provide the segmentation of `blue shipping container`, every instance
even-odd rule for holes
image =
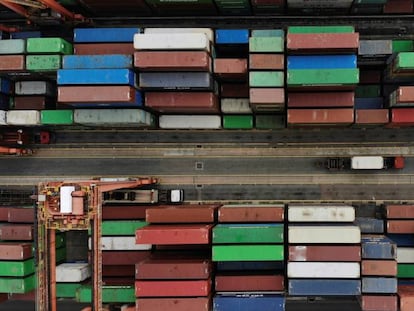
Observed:
[[[355,98],[355,103],[354,105],[355,109],[382,109],[384,105],[384,101],[382,97],[374,97],[372,98]]]
[[[0,94],[0,110],[9,110],[10,108],[10,97],[6,95],[2,94]]]
[[[385,236],[381,235],[381,236],[370,235],[361,237],[361,241],[362,259],[396,259],[397,251],[397,247],[395,243],[391,240]]]
[[[147,89],[157,89],[180,90],[192,89],[213,90],[214,83],[211,74],[206,72],[169,72],[165,73],[149,72],[139,73],[139,87]]]
[[[408,234],[387,234],[387,237],[393,241],[397,246],[401,246],[414,247],[414,235]]]
[[[285,311],[285,297],[280,295],[264,294],[252,294],[246,293],[244,294],[237,294],[233,295],[229,294],[217,294],[213,299],[213,311],[249,311],[253,310],[268,311]]]
[[[389,294],[393,294],[397,293],[397,287],[398,285],[397,278],[375,277],[363,277],[362,280],[362,293],[368,293],[375,294],[373,293]]]
[[[126,69],[62,69],[57,71],[57,84],[60,85],[122,85],[127,85],[136,86],[136,78],[135,74],[132,70]]]
[[[140,33],[140,28],[74,28],[74,43],[97,43],[101,42],[105,43],[110,42],[133,42],[133,38],[136,33]]]
[[[215,32],[215,38],[216,44],[248,44],[249,42],[249,30],[247,29],[217,29]]]
[[[10,80],[5,78],[0,78],[0,92],[4,94],[9,94],[11,93],[11,89],[12,85]]]
[[[227,262],[217,262],[217,271],[237,271],[244,270],[242,271],[265,270],[276,270],[276,271],[284,269],[284,263],[279,261],[253,261],[249,262],[233,261],[229,261]]]
[[[289,290],[288,288],[289,295],[296,296],[355,296],[361,294],[361,284],[360,280],[349,280],[327,279],[314,279],[304,280],[290,279],[289,282]]]
[[[383,234],[385,229],[384,228],[384,220],[380,219],[371,218],[365,217],[357,217],[355,220],[355,225],[359,226],[361,230],[361,233],[366,234]]]
[[[68,55],[63,57],[63,69],[112,69],[133,68],[133,62],[132,55],[121,55]]]
[[[310,56],[288,56],[287,61],[287,68],[290,69],[336,69],[357,68],[357,55],[312,55]]]
[[[11,33],[10,37],[12,38],[10,39],[20,39],[37,38],[41,38],[42,36],[41,32],[39,31],[28,31],[26,32],[22,31],[24,32],[19,32]]]

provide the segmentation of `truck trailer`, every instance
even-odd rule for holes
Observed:
[[[353,156],[351,157],[337,157],[329,158],[325,161],[323,166],[330,170],[344,170],[348,169],[353,170],[370,170],[393,169],[404,169],[404,157],[400,156],[385,157],[381,156]]]

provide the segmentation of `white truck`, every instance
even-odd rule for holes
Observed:
[[[385,157],[381,156],[353,156],[351,157],[342,157],[328,158],[324,163],[325,167],[330,170],[342,170],[346,169],[357,170],[370,170],[393,169],[400,169],[404,168],[404,157],[400,156]]]

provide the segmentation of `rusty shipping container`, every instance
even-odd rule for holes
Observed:
[[[364,276],[396,276],[397,274],[397,261],[395,260],[362,260],[361,265],[361,274]]]
[[[337,246],[333,245],[325,246],[303,245],[298,245],[294,246],[292,244],[289,248],[289,261],[306,261],[313,262],[311,261],[328,262],[357,262],[361,260],[361,247],[356,245]]]
[[[9,207],[6,207],[0,206],[0,222],[7,222],[8,220],[8,213]]]
[[[385,215],[387,219],[414,219],[414,205],[407,205],[403,204],[405,205],[389,205],[385,206]]]
[[[11,223],[34,223],[35,219],[35,213],[34,208],[30,207],[31,208],[9,208],[8,211],[8,222]]]
[[[29,241],[33,240],[34,236],[33,235],[33,225],[28,225],[30,224],[25,225],[21,224],[22,225],[14,224],[6,224],[1,226],[0,227],[0,240],[9,241]]]
[[[292,126],[299,125],[343,125],[351,125],[354,121],[354,110],[347,108],[333,108],[331,109],[288,109],[287,118],[287,123]]]
[[[33,247],[32,243],[13,243],[1,242],[0,245],[0,260],[25,260],[30,258],[33,257]]]
[[[137,99],[137,90],[130,86],[58,86],[58,101],[62,103],[105,103],[109,102],[130,103],[135,103]]]
[[[219,208],[218,215],[218,221],[221,222],[283,222],[284,218],[284,205],[259,205],[224,205]]]
[[[287,106],[289,108],[318,108],[341,107],[354,107],[354,102],[355,92],[301,92],[295,93],[290,91],[288,95]]]
[[[138,262],[147,258],[151,255],[151,251],[102,251],[102,264],[108,266],[134,265]]]
[[[224,98],[249,98],[249,85],[244,83],[221,83],[221,97]]]
[[[355,52],[359,47],[359,33],[311,33],[307,34],[293,33],[287,33],[287,49],[291,51],[300,52],[313,53],[311,52],[323,53],[335,51],[336,52]]]
[[[156,298],[143,298],[137,299],[136,304],[136,310],[143,311],[158,311],[162,310],[175,311],[211,311],[211,298],[209,297],[182,298],[181,297],[167,298]]]
[[[1,55],[0,58],[0,71],[20,71],[25,70],[25,56],[23,55]]]
[[[14,109],[19,110],[43,110],[51,108],[54,108],[54,103],[52,99],[44,96],[15,96],[14,99]]]
[[[82,43],[73,45],[74,49],[74,55],[95,55],[116,54],[121,54],[125,55],[126,54],[133,55],[135,51],[132,43]]]
[[[284,54],[249,54],[249,69],[252,70],[284,70]]]
[[[414,310],[414,286],[412,285],[399,285],[398,288],[398,293],[400,304],[400,311],[410,311]]]
[[[214,73],[219,77],[223,79],[230,79],[245,80],[247,77],[248,68],[247,59],[220,58],[216,58],[214,61]]]
[[[203,71],[212,72],[212,62],[211,57],[207,52],[201,51],[136,51],[134,54],[134,66],[141,71]]]
[[[361,298],[361,304],[362,310],[367,311],[397,311],[398,309],[398,297],[395,295],[362,295]]]
[[[220,205],[199,205],[196,204],[192,205],[168,206],[159,206],[147,209],[146,212],[146,221],[150,223],[214,223],[216,219],[217,210]]]
[[[161,113],[172,113],[176,112],[181,113],[198,113],[202,114],[207,113],[219,113],[220,110],[217,96],[211,92],[145,92],[145,106]]]
[[[411,0],[388,0],[384,5],[383,9],[383,13],[386,14],[409,14],[413,13],[413,1]]]
[[[212,225],[204,225],[187,224],[183,225],[151,225],[141,228],[136,231],[136,244],[146,244],[177,245],[209,244],[211,239],[211,233]]]
[[[102,268],[102,276],[105,277],[120,277],[127,278],[129,279],[129,283],[132,284],[134,283],[134,278],[135,268],[134,264],[130,265],[123,265],[117,266],[109,265],[111,266],[103,265]]]
[[[409,234],[413,234],[414,232],[414,220],[388,220],[387,223],[387,233],[394,233]]]
[[[256,274],[258,275],[250,274],[245,274],[241,271],[239,275],[233,274],[217,274],[215,277],[215,290],[218,292],[241,292],[246,291],[250,292],[255,291],[284,291],[284,276],[281,274]]]
[[[168,259],[148,259],[140,261],[136,265],[135,275],[136,279],[177,279],[207,279],[210,277],[212,270],[212,264],[210,260],[206,259],[191,259],[172,258]]]
[[[355,123],[358,125],[383,125],[389,123],[389,110],[387,109],[356,109],[355,112]]]
[[[145,212],[147,208],[151,208],[154,206],[136,205],[104,205],[102,208],[102,220],[127,220],[134,219],[138,220],[141,219],[145,219]]]
[[[140,280],[136,280],[135,285],[136,297],[205,297],[210,295],[211,289],[211,279],[205,280],[180,280],[168,281],[158,280],[154,281]]]

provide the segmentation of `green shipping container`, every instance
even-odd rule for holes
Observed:
[[[253,116],[251,115],[224,115],[223,118],[223,128],[226,129],[252,129],[253,127]]]
[[[284,85],[284,72],[278,71],[251,71],[249,74],[249,83],[250,87],[283,87]]]
[[[244,244],[261,243],[265,244],[274,243],[283,243],[284,239],[284,224],[217,224],[213,229],[213,244]]]
[[[73,49],[72,44],[61,38],[28,38],[27,41],[27,53],[34,54],[57,54],[55,53],[62,54],[73,54]]]
[[[56,283],[56,287],[57,297],[60,298],[75,298],[76,296],[76,292],[82,285],[78,283]]]
[[[400,52],[402,53],[398,53],[395,64],[395,69],[400,70],[410,70],[414,69],[414,52]]]
[[[212,260],[215,261],[284,261],[284,245],[218,245],[214,245],[212,248]]]
[[[281,37],[250,37],[249,40],[249,51],[251,52],[264,53],[268,52],[273,53],[283,52],[284,50],[284,39]]]
[[[288,27],[288,33],[306,34],[307,33],[354,33],[355,31],[354,27],[352,26],[290,26],[292,27]]]
[[[26,41],[23,39],[9,39],[7,40],[0,40],[0,54],[6,55],[7,54],[24,54],[26,50]]]
[[[256,115],[255,118],[255,124],[256,128],[262,130],[281,129],[285,128],[286,124],[286,119],[284,115]]]
[[[48,125],[70,125],[74,123],[73,116],[73,110],[42,110],[41,113],[41,124]]]
[[[35,274],[33,274],[25,278],[16,278],[4,277],[0,277],[0,293],[21,294],[27,293],[35,289]]]
[[[356,69],[296,69],[288,70],[287,77],[287,83],[289,87],[316,86],[324,86],[347,85],[355,85],[359,83],[359,69],[355,68]]]
[[[103,286],[102,291],[102,299],[103,303],[134,303],[136,298],[135,297],[135,290],[134,286]],[[91,285],[85,285],[78,288],[76,294],[76,298],[78,302],[85,303],[90,303],[92,294]]]
[[[355,97],[360,98],[366,98],[381,97],[381,86],[379,85],[359,85],[355,90]]]
[[[66,247],[64,247],[56,249],[56,262],[58,263],[62,263],[60,262],[66,261]]]
[[[393,53],[406,52],[412,52],[414,49],[414,47],[413,40],[393,40],[392,43],[392,47]]]
[[[27,70],[38,71],[56,71],[62,67],[62,59],[60,55],[27,55],[26,58],[26,68]]]
[[[251,36],[254,37],[279,37],[283,39],[284,37],[284,30],[280,29],[266,29],[262,30],[252,30],[251,32]]]
[[[414,264],[398,264],[397,269],[398,270],[397,275],[398,278],[414,278]]]
[[[63,247],[66,245],[66,240],[65,233],[58,233],[56,234],[55,243],[56,249]]]
[[[3,277],[23,277],[34,273],[35,271],[34,259],[33,258],[23,261],[0,261],[0,276]]]
[[[103,221],[102,224],[102,236],[135,236],[136,230],[143,227],[147,226],[148,224],[147,222],[138,220],[126,220],[124,221]],[[91,233],[91,230],[89,230],[89,233]]]

